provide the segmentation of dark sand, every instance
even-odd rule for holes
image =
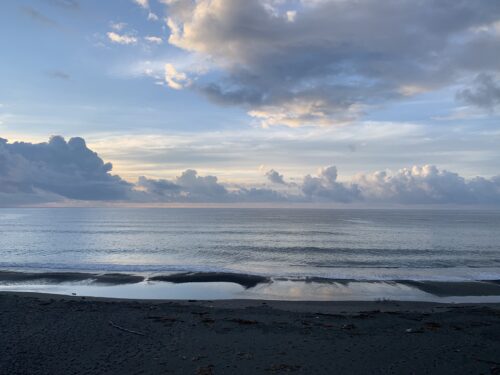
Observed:
[[[449,305],[403,302],[309,302],[249,301],[132,301],[1,292],[0,300],[0,374],[277,374],[286,373],[309,374],[500,374],[500,304],[480,305]]]

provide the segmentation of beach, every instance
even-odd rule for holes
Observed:
[[[5,374],[273,374],[285,373],[316,374],[500,374],[500,304],[450,304],[386,301],[356,302],[332,302],[233,300],[204,301],[196,300],[127,300],[12,292],[0,292],[0,345],[3,349],[0,358],[0,373]]]

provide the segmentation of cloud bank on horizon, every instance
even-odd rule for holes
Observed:
[[[173,180],[140,177],[135,183],[128,182],[116,175],[112,175],[112,165],[103,161],[97,154],[88,148],[83,138],[72,138],[68,141],[59,136],[54,136],[48,142],[35,144],[23,142],[8,143],[6,139],[0,139],[0,206],[18,206],[62,202],[91,201],[95,202],[146,203],[350,203],[403,205],[436,204],[471,205],[500,205],[500,176],[489,178],[478,177],[467,180],[455,173],[439,169],[433,165],[415,166],[395,172],[384,171],[354,175],[350,181],[338,181],[337,169],[334,165],[321,169],[317,176],[306,175],[300,183],[287,183],[280,173],[272,169],[266,172],[270,185],[253,187],[227,186],[219,182],[216,176],[199,176],[196,170],[187,170]]]

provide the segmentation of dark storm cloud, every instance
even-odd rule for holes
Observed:
[[[192,86],[217,102],[245,107],[254,116],[268,125],[279,124],[298,126],[305,124],[325,125],[330,123],[351,121],[371,106],[456,84],[463,78],[484,72],[500,72],[500,34],[497,21],[500,21],[500,2],[496,0],[422,0],[296,1],[200,0],[179,0],[170,2],[168,13],[171,32],[170,43],[183,49],[210,57],[223,73],[216,81]],[[293,10],[297,13],[294,17],[287,17],[287,11]]]
[[[111,175],[112,164],[104,162],[96,153],[87,148],[85,141],[81,138],[71,138],[67,143],[62,137],[54,136],[49,142],[36,144],[20,142],[8,143],[5,139],[0,139],[0,192],[3,198],[3,204],[9,204],[8,196],[19,199],[24,197],[28,203],[32,201],[53,201],[59,199],[90,200],[121,200],[127,198],[132,186],[117,176]]]

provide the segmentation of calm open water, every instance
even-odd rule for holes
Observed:
[[[38,208],[34,209],[0,209],[0,269],[13,269],[21,271],[47,270],[109,271],[154,273],[176,271],[221,271],[262,274],[277,277],[325,277],[335,279],[383,280],[413,279],[420,280],[471,280],[500,279],[500,211],[414,210],[324,210],[302,209],[139,209],[117,208],[75,208],[53,209]]]

